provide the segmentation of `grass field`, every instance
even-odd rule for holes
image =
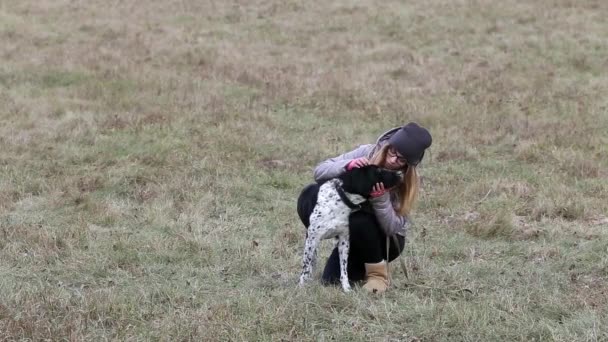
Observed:
[[[519,0],[313,1],[275,0],[225,1],[165,0],[133,1],[1,0],[0,15],[0,340],[334,341],[608,341],[608,2],[601,0]],[[408,281],[393,264],[393,288],[382,298],[358,290],[350,295],[315,282],[303,289],[296,288],[305,233],[294,209],[299,190],[310,181],[316,163],[375,140],[386,129],[415,120],[430,129],[435,140],[420,169],[422,189],[404,257],[411,273]],[[321,258],[328,256],[332,243],[323,242]]]

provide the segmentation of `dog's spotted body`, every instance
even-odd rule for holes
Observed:
[[[302,285],[311,278],[311,274],[316,264],[317,253],[317,249],[322,239],[337,238],[341,272],[340,279],[342,287],[347,293],[350,289],[347,272],[347,264],[349,249],[349,215],[353,210],[341,199],[337,189],[342,186],[342,181],[338,179],[333,179],[323,184],[320,188],[317,199],[317,203],[310,217],[310,225],[307,232],[307,237],[305,245],[303,263],[303,269],[300,278],[300,284]],[[360,195],[345,193],[347,197],[353,204],[358,205],[366,201],[366,198]]]
[[[310,222],[307,233],[303,257],[302,270],[300,277],[300,285],[304,285],[311,277],[316,264],[317,250],[321,240],[332,238],[337,240],[341,270],[340,281],[343,289],[346,293],[351,289],[348,278],[347,267],[350,243],[349,238],[349,215],[367,200],[375,184],[382,182],[387,189],[395,186],[401,179],[401,172],[385,170],[373,165],[369,165],[361,168],[354,169],[337,178],[331,179],[320,186],[316,204],[310,216]],[[341,198],[339,191],[344,194]]]

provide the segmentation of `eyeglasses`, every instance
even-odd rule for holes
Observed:
[[[392,158],[395,157],[399,163],[405,165],[407,162],[407,160],[396,151],[393,147],[389,147],[387,153],[388,151],[387,155]]]

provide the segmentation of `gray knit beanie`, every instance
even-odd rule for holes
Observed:
[[[432,143],[432,137],[428,130],[414,122],[410,122],[398,130],[389,138],[388,143],[400,153],[406,160],[409,165],[415,166],[422,160],[426,148],[430,147]]]

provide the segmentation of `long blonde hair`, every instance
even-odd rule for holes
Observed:
[[[407,165],[407,164],[401,169],[404,173],[404,180],[398,189],[399,206],[396,211],[401,215],[405,216],[409,215],[417,199],[419,190],[418,178],[415,166]],[[389,144],[384,144],[379,150],[374,153],[370,159],[370,163],[382,167],[384,167],[389,146]]]

